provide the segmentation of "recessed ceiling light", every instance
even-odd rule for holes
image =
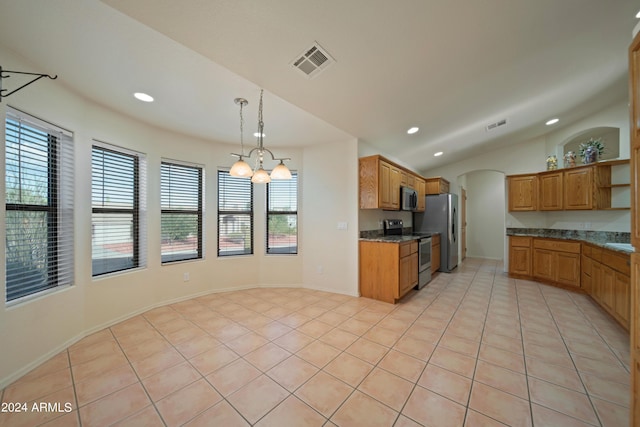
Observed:
[[[135,93],[134,92],[134,97],[139,100],[145,102],[153,102],[154,100],[155,99],[151,96],[145,93],[139,92]]]
[[[260,133],[256,132],[252,135],[255,137],[259,137],[260,135]],[[262,133],[262,136],[263,138],[266,137],[266,134]]]
[[[437,157],[443,155],[443,152],[441,151],[434,153],[434,156]]]
[[[549,120],[544,124],[548,125],[552,125],[558,122],[559,120],[558,118],[554,118]]]
[[[414,134],[419,131],[419,128],[417,127],[412,127],[406,131],[408,132],[406,133],[410,134]]]

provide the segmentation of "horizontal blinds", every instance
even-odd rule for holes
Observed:
[[[92,264],[93,276],[134,268],[145,265],[145,258],[141,256],[141,240],[145,240],[145,227],[141,226],[141,212],[144,212],[144,195],[147,191],[139,184],[146,181],[140,179],[145,169],[144,157],[103,146],[93,145],[92,150]]]
[[[202,202],[203,194],[202,190],[203,172],[202,167],[188,166],[165,162],[161,163],[161,252],[162,262],[168,262],[202,258]]]
[[[10,110],[5,121],[5,155],[6,215],[5,219],[6,235],[6,300],[11,301],[62,285],[72,285],[74,278],[73,251],[73,188],[74,154],[72,137],[69,133],[20,112]]]
[[[267,232],[266,247],[267,253],[274,254],[297,254],[297,221],[298,177],[297,173],[292,173],[292,178],[288,180],[272,180],[267,186]]]
[[[228,171],[218,171],[218,256],[252,254],[253,250],[253,202],[252,191],[253,185],[250,179],[230,176]]]

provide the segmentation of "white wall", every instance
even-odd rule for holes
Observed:
[[[41,80],[6,99],[7,104],[74,132],[76,177],[75,181],[75,283],[72,287],[55,291],[51,294],[10,306],[0,305],[0,387],[3,387],[27,371],[85,335],[156,306],[202,294],[259,286],[305,286],[353,295],[357,294],[357,141],[332,142],[318,147],[277,149],[293,159],[289,167],[298,171],[301,185],[299,252],[297,256],[268,256],[264,254],[265,201],[264,186],[256,185],[254,205],[255,219],[254,256],[218,258],[216,254],[217,228],[217,168],[230,166],[233,160],[228,154],[238,147],[176,134],[144,124],[93,103],[64,88],[60,81]],[[91,275],[91,253],[90,160],[92,138],[147,154],[148,248],[146,268],[93,279]],[[159,176],[162,157],[203,164],[205,169],[205,256],[202,260],[162,266],[160,259]],[[2,65],[8,69],[29,70],[34,68],[12,52],[0,46]],[[336,230],[336,221],[348,221],[349,229],[345,232]],[[324,275],[315,276],[312,265],[325,265]],[[0,275],[4,276],[4,247],[0,251]],[[184,272],[190,272],[190,282],[183,282]],[[0,209],[1,220],[4,224],[4,209]],[[6,295],[3,283],[0,293]],[[0,108],[0,114],[4,113],[4,103]],[[4,160],[0,165],[4,176]],[[329,179],[319,180],[325,173]],[[5,239],[2,227],[0,238]]]
[[[304,151],[305,174],[302,199],[304,214],[302,221],[302,230],[304,242],[303,283],[305,287],[325,290],[355,296],[359,296],[358,272],[358,140],[314,146]],[[346,225],[347,229],[339,229],[339,223]]]
[[[465,175],[466,183],[465,187],[467,199],[466,212],[467,231],[466,236],[467,256],[501,260],[504,255],[504,242],[505,216],[502,207],[504,202],[505,180],[503,173],[494,171],[475,171]]]

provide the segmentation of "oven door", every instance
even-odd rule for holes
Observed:
[[[421,238],[419,241],[419,253],[418,274],[419,278],[417,288],[420,289],[426,285],[431,279],[431,253],[432,243],[431,238]]]

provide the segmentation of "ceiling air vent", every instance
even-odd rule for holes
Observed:
[[[486,127],[486,131],[491,131],[496,129],[497,128],[507,125],[507,119],[503,119],[501,120],[496,122],[488,125]]]
[[[291,63],[293,67],[299,70],[310,79],[315,77],[336,61],[331,56],[331,55],[316,42],[313,46],[307,49],[297,56]]]

